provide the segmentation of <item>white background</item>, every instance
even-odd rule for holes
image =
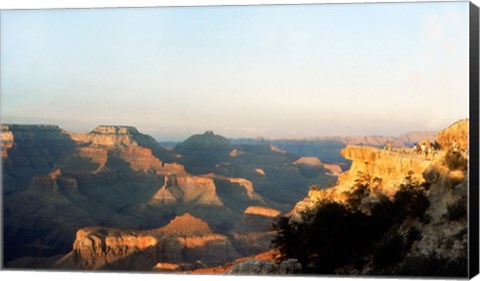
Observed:
[[[271,4],[318,3],[353,3],[380,2],[372,0],[352,0],[348,1],[334,0],[309,0],[302,0],[298,1],[292,0],[197,0],[82,0],[0,0],[0,9],[27,9],[50,8],[74,8],[117,7],[141,7],[170,6],[174,5],[179,6],[208,5]],[[246,276],[232,276],[188,275],[144,274],[114,273],[96,273],[94,274],[86,272],[74,273],[70,272],[12,271],[0,271],[0,280],[27,280],[31,281],[44,280],[52,281],[59,280],[66,281],[89,280],[108,280],[117,281],[132,280],[151,281],[155,280],[180,281],[205,281],[228,280],[232,281],[237,280],[244,280]],[[249,276],[248,281],[263,281],[290,280],[295,281],[312,279],[314,277],[267,277]],[[336,280],[353,280],[348,278],[326,277],[315,277],[321,280],[335,279]],[[357,280],[394,280],[396,279],[374,278],[354,278]],[[381,0],[381,2],[417,2],[419,1],[389,1]],[[480,7],[480,0],[472,0],[473,3]],[[479,276],[474,280],[480,280]]]

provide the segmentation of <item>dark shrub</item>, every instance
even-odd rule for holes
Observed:
[[[382,243],[375,249],[373,257],[374,259],[374,263],[377,268],[383,268],[391,265],[400,261],[403,257],[405,245],[401,236],[397,234],[390,239]]]
[[[278,233],[272,244],[280,250],[280,260],[295,258],[299,260],[305,273],[328,274],[333,274],[339,269],[346,266],[362,267],[366,256],[373,255],[378,271],[402,260],[414,241],[420,238],[419,230],[412,230],[404,237],[396,235],[383,242],[378,242],[389,233],[396,233],[399,227],[407,217],[416,218],[423,218],[429,202],[420,186],[404,186],[397,192],[392,201],[386,197],[381,197],[378,202],[369,204],[370,214],[366,214],[351,205],[358,205],[368,190],[368,186],[363,182],[358,182],[352,194],[354,198],[348,205],[325,201],[315,207],[303,213],[301,222],[290,222],[285,218],[279,219],[273,227]]]
[[[463,170],[463,171],[467,170],[468,164],[468,160],[465,158],[463,156],[460,152],[456,151],[448,151],[446,155],[445,154],[444,162],[447,167],[451,170]]]
[[[372,244],[377,235],[371,232],[370,223],[368,216],[358,211],[353,212],[341,204],[333,202],[323,202],[318,207],[302,214],[302,223],[294,222],[288,223],[288,219],[280,218],[273,227],[279,232],[272,244],[280,249],[281,259],[290,258],[297,258],[302,265],[305,273],[320,273],[333,274],[337,268],[347,265],[354,258],[363,254],[365,250]]]
[[[435,277],[466,277],[468,272],[468,268],[467,257],[462,258],[452,261],[444,258],[440,258],[433,254],[428,255],[430,256],[419,256],[406,258],[404,262],[397,272],[394,272],[394,274],[410,276]]]
[[[463,197],[463,198],[448,206],[447,207],[447,218],[452,221],[458,221],[456,220],[466,219],[467,215],[467,201],[465,197]]]

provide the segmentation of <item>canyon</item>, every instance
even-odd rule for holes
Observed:
[[[4,125],[2,127],[2,151],[4,190],[5,267],[10,268],[111,269],[122,270],[162,270],[174,267],[186,269],[216,265],[268,250],[270,241],[274,235],[270,228],[275,218],[288,211],[305,193],[311,184],[324,184],[336,178],[323,169],[313,176],[305,177],[294,163],[299,157],[266,145],[248,146],[233,146],[227,139],[210,132],[193,136],[174,149],[165,149],[155,140],[130,126],[98,126],[88,133],[75,133],[66,131],[55,125]],[[177,231],[180,224],[182,229],[191,228],[189,232]],[[195,233],[196,229],[203,229],[202,233]]]
[[[412,256],[429,253],[451,260],[462,257],[466,250],[466,225],[462,220],[446,220],[449,208],[467,197],[468,176],[465,168],[451,165],[450,156],[469,158],[465,153],[468,147],[468,120],[460,120],[439,133],[419,132],[396,137],[323,138],[314,140],[331,162],[301,148],[306,140],[299,140],[301,145],[292,150],[292,140],[275,142],[259,140],[232,141],[208,131],[191,137],[174,147],[164,148],[154,139],[130,126],[99,126],[88,133],[73,133],[52,125],[2,125],[2,152],[4,187],[5,268],[40,268],[68,270],[97,270],[253,274],[287,274],[301,272],[301,266],[295,259],[278,263],[275,250],[271,250],[271,241],[278,235],[272,226],[279,218],[286,217],[292,221],[301,221],[304,212],[325,201],[349,205],[359,186],[367,186],[358,208],[368,213],[368,206],[385,198],[393,198],[402,187],[414,184],[428,186],[429,223],[410,220],[403,225],[404,230],[416,227],[423,237],[410,248],[408,255]],[[428,155],[419,154],[410,147],[415,143],[437,141],[443,148]],[[388,140],[393,143],[391,150],[382,148]],[[360,274],[370,274],[369,267],[364,267]],[[437,231],[443,225],[444,232]]]

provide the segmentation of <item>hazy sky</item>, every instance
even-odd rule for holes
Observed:
[[[210,130],[228,137],[279,137],[345,135],[394,135],[417,130],[439,130],[468,115],[468,2],[438,2],[433,3],[369,4],[339,4],[279,6],[107,9],[2,11],[1,19],[1,121],[7,123],[53,123],[72,131],[89,131],[99,124],[134,125],[142,132],[163,140],[181,140],[192,134]]]

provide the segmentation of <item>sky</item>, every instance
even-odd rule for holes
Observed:
[[[468,2],[432,2],[422,3],[288,5],[227,7],[186,7],[1,11],[0,86],[0,122],[5,123],[41,123],[56,124],[69,131],[86,132],[101,124],[131,125],[159,140],[182,140],[193,134],[210,130],[227,137],[258,137],[283,138],[287,137],[374,135],[398,135],[411,131],[443,129],[459,119],[468,118],[468,65]]]

